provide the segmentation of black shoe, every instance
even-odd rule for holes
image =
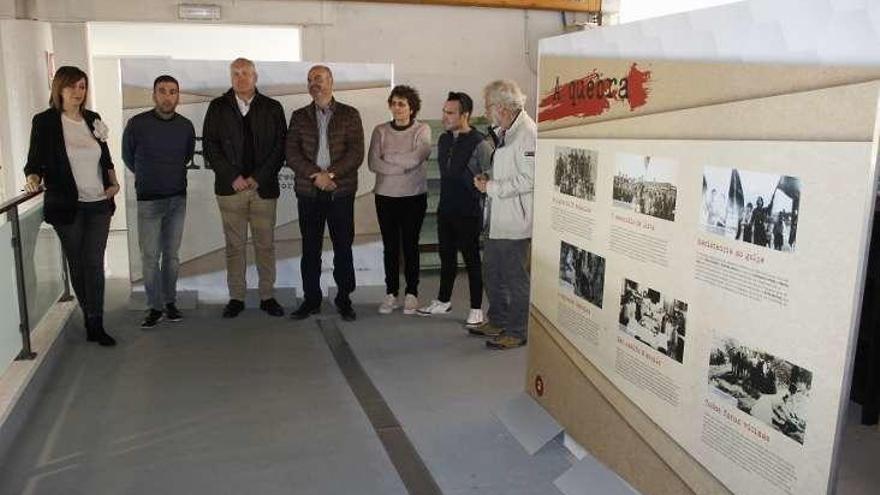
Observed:
[[[146,313],[145,317],[141,324],[141,328],[153,328],[162,320],[163,316],[163,312],[153,309],[149,309]]]
[[[238,316],[244,309],[244,305],[243,301],[235,299],[231,299],[224,308],[222,315],[223,318],[234,318]]]
[[[115,346],[116,342],[114,338],[107,334],[103,327],[103,317],[95,317],[86,319],[87,341],[92,342],[96,342],[102,346]]]
[[[289,315],[290,319],[296,320],[300,320],[305,319],[312,315],[320,313],[321,308],[320,303],[316,304],[313,303],[303,302],[299,307]]]
[[[351,305],[347,305],[345,306],[337,306],[337,310],[342,319],[342,320],[351,322],[356,320],[356,314]]]
[[[116,345],[116,340],[102,329],[100,331],[96,339],[97,343],[101,346],[109,347]]]
[[[178,322],[182,320],[183,316],[179,309],[176,307],[175,303],[168,303],[165,307],[165,315],[168,320],[174,322]]]
[[[260,309],[264,311],[268,314],[274,317],[280,317],[284,315],[284,310],[274,298],[269,298],[260,302]]]

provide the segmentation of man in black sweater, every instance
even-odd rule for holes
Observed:
[[[482,328],[485,324],[481,307],[483,290],[480,254],[480,236],[483,224],[483,204],[482,195],[474,185],[474,178],[488,172],[493,149],[484,135],[470,125],[470,117],[473,110],[473,100],[464,92],[450,92],[443,108],[443,124],[446,132],[440,136],[438,143],[438,163],[441,175],[441,190],[437,213],[439,254],[441,262],[441,278],[438,297],[426,306],[417,310],[420,315],[426,316],[451,312],[451,297],[458,264],[457,259],[459,250],[465,262],[468,276],[470,295],[470,310],[464,324],[470,329]]]
[[[133,117],[127,123],[123,136],[123,158],[127,168],[134,173],[138,204],[138,235],[142,259],[143,275],[148,308],[141,327],[152,328],[165,316],[172,321],[178,321],[183,317],[176,306],[176,287],[179,263],[178,253],[183,231],[186,208],[187,166],[194,153],[195,134],[192,122],[175,111],[179,100],[179,83],[173,76],[163,75],[154,80],[153,91],[154,108]]]
[[[254,238],[254,249],[259,280],[260,308],[273,316],[283,316],[284,311],[273,296],[276,273],[274,239],[277,200],[279,193],[278,174],[284,162],[284,146],[287,128],[283,108],[278,101],[261,94],[256,89],[257,75],[254,62],[240,57],[230,64],[232,88],[223,95],[212,100],[205,116],[203,134],[203,153],[208,165],[215,172],[215,190],[221,214],[226,242],[227,277],[230,299],[223,312],[225,318],[235,317],[243,310],[246,290],[246,244],[249,224]]]

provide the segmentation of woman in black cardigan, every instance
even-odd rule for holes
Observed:
[[[24,170],[27,176],[26,191],[36,191],[44,187],[44,220],[53,226],[59,236],[70,270],[70,279],[84,316],[87,340],[105,346],[115,345],[115,340],[103,329],[104,285],[104,256],[111,218],[115,210],[114,196],[118,193],[119,188],[107,144],[107,128],[97,114],[84,108],[88,92],[88,76],[77,67],[65,66],[58,69],[53,79],[50,104],[50,108],[33,117],[28,160]]]

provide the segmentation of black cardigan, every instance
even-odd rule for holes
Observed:
[[[47,223],[54,225],[65,225],[73,222],[77,211],[78,192],[67,154],[60,111],[51,108],[33,116],[28,159],[23,172],[27,175],[36,174],[42,178],[45,190],[44,201],[44,218]],[[100,165],[105,189],[111,186],[109,171],[114,168],[107,143],[97,139],[101,149]],[[94,135],[94,121],[101,119],[97,113],[84,109],[83,114],[85,122]],[[111,199],[111,207],[115,212],[115,204]]]

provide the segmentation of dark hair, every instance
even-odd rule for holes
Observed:
[[[154,93],[157,87],[161,83],[167,83],[165,82],[174,83],[177,87],[179,91],[179,83],[177,79],[170,75],[164,74],[166,75],[161,75],[157,77],[154,81],[153,86]]]
[[[460,110],[461,113],[467,113],[469,117],[472,113],[473,109],[473,101],[470,96],[463,92],[449,92],[447,97],[447,101],[455,101],[459,102]]]
[[[393,97],[396,97],[406,99],[412,112],[411,119],[414,119],[420,110],[421,102],[420,97],[417,90],[407,85],[397,85],[392,90],[387,101],[390,106]]]
[[[49,103],[51,107],[59,111],[63,111],[63,105],[62,90],[67,87],[72,87],[81,80],[85,78],[86,90],[86,96],[80,106],[80,112],[84,108],[88,93],[88,77],[86,73],[77,67],[73,66],[63,66],[58,68],[53,78],[52,83]]]

